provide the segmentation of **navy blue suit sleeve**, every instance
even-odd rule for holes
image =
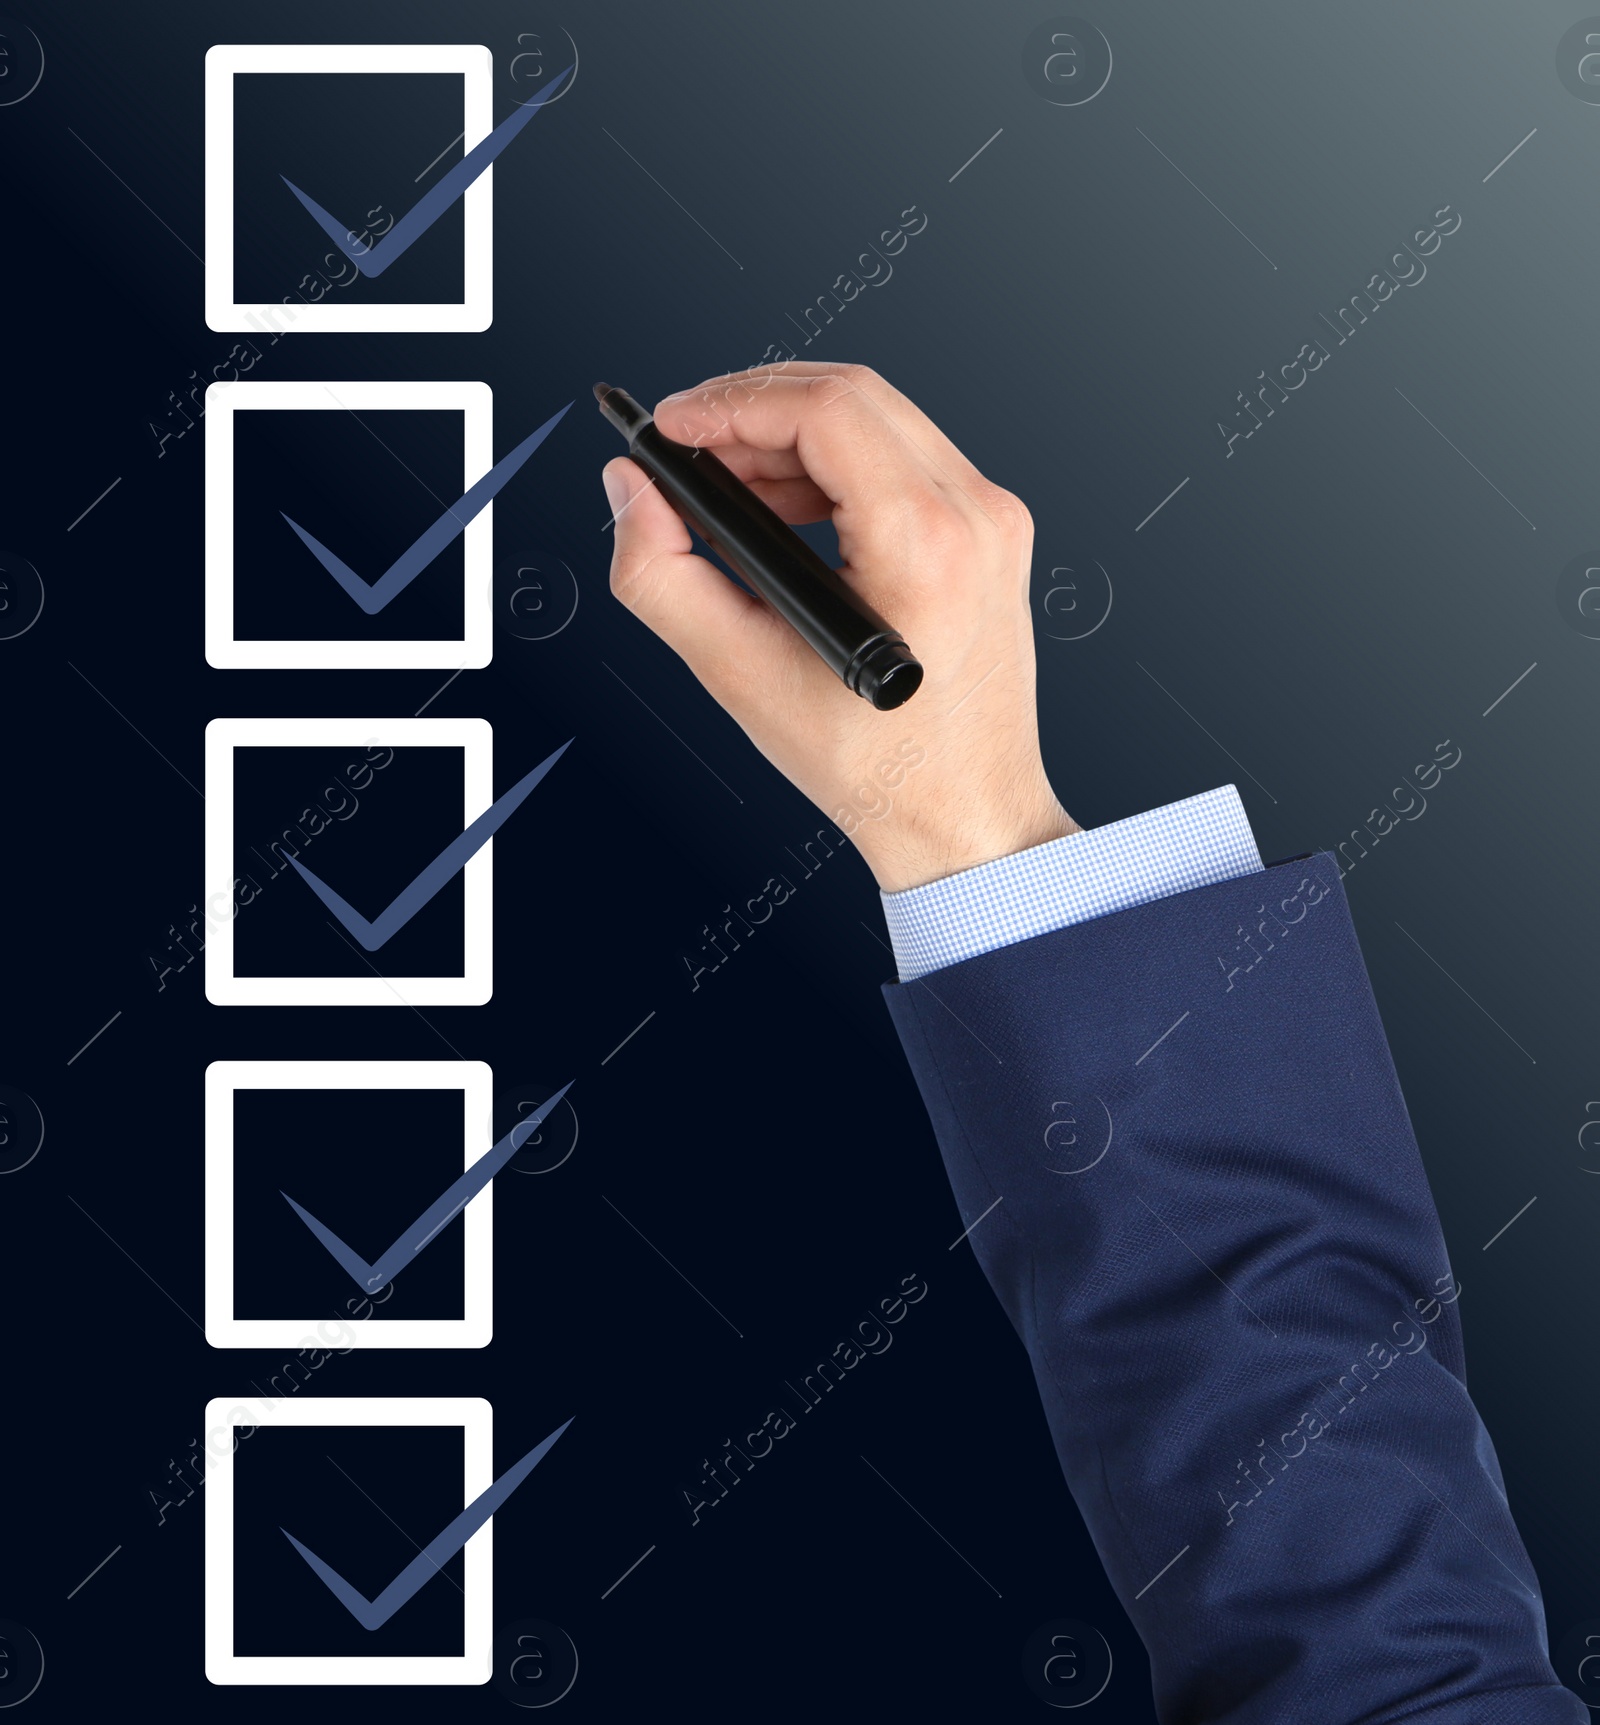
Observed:
[[[1149,1651],[1159,1718],[1212,1725],[1578,1725],[1586,1709],[1552,1674],[1537,1582],[1511,1516],[1493,1447],[1466,1391],[1455,1281],[1333,857],[1323,854],[1041,935],[884,990],[936,1132],[974,1251],[1029,1352],[1062,1467],[1110,1577]]]

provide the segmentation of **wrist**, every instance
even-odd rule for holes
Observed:
[[[948,813],[927,831],[918,833],[913,822],[903,823],[898,829],[874,834],[869,845],[856,841],[883,893],[905,891],[1082,831],[1048,790],[1025,810],[1010,809],[982,819],[951,819]]]

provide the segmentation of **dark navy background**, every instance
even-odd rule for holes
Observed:
[[[233,748],[235,880],[246,880],[234,920],[234,973],[241,977],[372,977],[373,963],[284,861],[286,852],[373,921],[463,829],[463,750],[438,744],[377,751],[392,758],[359,793],[340,777],[362,753],[351,748],[245,746]],[[465,881],[459,872],[383,945],[377,958],[381,973],[399,977],[462,976]],[[538,763],[530,758],[514,779]]]
[[[464,1219],[449,1221],[391,1285],[393,1292],[368,1305],[365,1296],[384,1290],[356,1284],[283,1200],[286,1193],[372,1265],[462,1171],[464,1097],[460,1090],[309,1090],[244,1088],[234,1092],[234,1316],[243,1319],[385,1322],[395,1319],[460,1319],[463,1315]],[[333,1346],[348,1339],[330,1329]]]
[[[0,1186],[0,1297],[11,1317],[0,1612],[39,1636],[48,1662],[34,1712],[63,1719],[130,1691],[185,1715],[218,1703],[202,1674],[202,1488],[157,1520],[213,1396],[247,1398],[282,1355],[211,1350],[202,1336],[202,1074],[215,1058],[485,1059],[504,1115],[572,1080],[578,1142],[552,1172],[497,1180],[495,1340],[487,1350],[357,1353],[325,1361],[300,1396],[483,1395],[494,1404],[497,1473],[571,1416],[574,1426],[495,1519],[495,1623],[549,1619],[582,1656],[563,1717],[609,1721],[684,1702],[701,1718],[1044,1717],[1023,1676],[1041,1626],[1069,1618],[1107,1638],[1116,1669],[1085,1717],[1148,1725],[1143,1660],[1062,1485],[1024,1355],[964,1247],[933,1139],[877,990],[892,972],[871,875],[661,646],[610,599],[601,465],[620,445],[585,398],[601,375],[649,401],[768,351],[873,364],[1033,510],[1045,760],[1068,809],[1092,825],[1233,780],[1269,859],[1346,842],[1347,887],[1454,1257],[1473,1380],[1563,1647],[1600,1618],[1595,1468],[1598,1178],[1595,959],[1597,641],[1561,571],[1595,547],[1594,195],[1600,116],[1557,77],[1556,44],[1582,13],[1554,0],[1301,8],[1072,0],[1115,49],[1110,84],[1082,107],[1055,106],[1028,76],[1050,6],[671,5],[279,5],[269,27],[281,41],[481,41],[495,54],[495,120],[580,50],[578,79],[494,168],[496,321],[485,335],[305,335],[264,346],[254,378],[482,379],[494,387],[497,455],[569,399],[579,404],[495,505],[495,661],[473,673],[215,671],[203,661],[202,438],[197,396],[237,340],[202,319],[203,54],[267,29],[257,8],[184,2],[141,12],[75,0],[30,15],[45,41],[43,82],[0,116],[7,167],[5,593],[44,581],[40,621],[1,647],[8,825],[3,1071],[45,1115],[44,1149]],[[213,716],[413,715],[490,719],[499,792],[570,736],[574,745],[495,843],[495,998],[484,1009],[214,1009],[201,978],[203,730]],[[368,139],[304,88],[251,91],[240,141],[240,278],[281,299],[328,251],[279,173],[349,220],[411,203],[460,121],[456,81],[421,79]],[[311,1582],[276,1525],[379,1587],[412,1548],[323,1462],[303,1477],[282,1432],[242,1447],[240,1537],[273,1585]],[[911,1272],[928,1296],[696,1526],[683,1492]],[[398,762],[306,859],[350,897],[332,846],[360,842],[367,909],[459,813],[459,794],[402,796]],[[359,457],[309,527],[370,578],[429,505],[403,468]],[[441,1470],[352,1435],[339,1446],[350,1475],[419,1543],[449,1518]],[[1463,224],[1344,347],[1321,324],[1447,204]],[[796,320],[912,206],[928,223],[808,346]],[[379,281],[330,290],[338,303],[460,282],[457,215]],[[697,988],[709,922],[783,872],[797,890]],[[1331,358],[1245,441],[1237,393],[1317,338]],[[406,1720],[504,1708],[494,1687],[360,1696]],[[238,1718],[343,1716],[357,1697],[236,1690]],[[458,1597],[437,1579],[413,1603],[419,1637],[446,1634]],[[1447,741],[1462,756],[1417,809],[1402,780]],[[257,578],[300,584],[304,548],[287,543]],[[278,1594],[262,1586],[254,1644],[281,1637]],[[262,929],[301,882],[282,876],[256,907]],[[33,50],[10,18],[8,76]]]
[[[350,269],[337,251],[330,255],[325,237],[281,182],[286,178],[356,234],[380,236],[415,203],[430,180],[416,178],[427,162],[412,163],[389,147],[396,137],[430,136],[441,150],[462,130],[461,78],[411,74],[246,74],[235,79],[235,292],[238,303],[272,303],[298,288],[314,301],[320,296],[315,280],[285,279],[285,257],[298,259],[314,239],[323,241],[304,259],[304,271],[349,281]],[[368,303],[460,300],[463,276],[461,204],[457,202],[435,225],[441,246],[414,249],[361,287]],[[459,148],[445,158],[460,160]]]
[[[459,538],[378,612],[370,617],[345,593],[282,518],[287,515],[369,583],[376,583],[398,558],[464,495],[461,412],[376,410],[341,412],[334,396],[320,410],[243,411],[234,414],[234,632],[236,640],[461,640],[463,627],[463,545]],[[415,480],[397,493],[392,478],[398,464]]]
[[[459,1656],[463,1650],[464,1556],[457,1554],[388,1622],[371,1633],[361,1628],[324,1587],[282,1534],[291,1533],[369,1598],[375,1598],[415,1557],[415,1547],[379,1506],[404,1488],[406,1516],[423,1529],[422,1544],[448,1523],[462,1506],[463,1428],[415,1426],[366,1429],[272,1427],[270,1423],[239,1439],[235,1512],[235,1653],[240,1656]]]

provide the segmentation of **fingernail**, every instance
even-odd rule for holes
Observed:
[[[609,466],[602,470],[602,482],[614,519],[631,499],[632,488],[626,469],[620,466]]]

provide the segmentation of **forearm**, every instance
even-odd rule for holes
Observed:
[[[1425,1719],[1432,1725],[1527,1725],[1584,1716],[1548,1668],[1538,1588],[1511,1519],[1491,1446],[1464,1388],[1455,1283],[1332,858],[1323,855],[1141,905],[968,959],[885,992],[926,1101],[972,1245],[1029,1352],[1063,1468],[1112,1579],[1149,1648],[1161,1717],[1242,1725]]]

